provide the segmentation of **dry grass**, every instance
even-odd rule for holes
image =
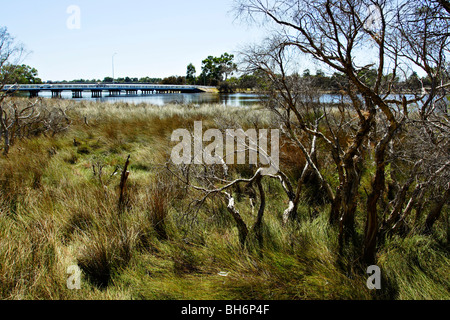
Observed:
[[[279,184],[271,180],[264,183],[268,196],[264,228],[264,249],[241,248],[234,223],[221,200],[213,198],[194,215],[186,215],[186,208],[192,199],[179,181],[163,170],[171,149],[170,136],[172,131],[179,128],[189,128],[195,120],[203,119],[210,126],[237,122],[247,128],[257,121],[262,126],[268,126],[273,119],[266,111],[257,108],[244,112],[219,106],[176,106],[158,107],[146,105],[107,104],[50,100],[50,104],[65,108],[74,121],[69,131],[54,137],[43,136],[19,142],[12,148],[9,157],[0,159],[0,299],[362,299],[385,298],[418,299],[448,299],[449,278],[447,272],[450,259],[447,252],[433,236],[419,239],[420,249],[413,238],[389,241],[380,251],[380,262],[386,277],[386,291],[376,296],[365,287],[367,277],[354,261],[343,261],[336,255],[337,231],[327,224],[327,204],[317,204],[319,216],[312,215],[306,198],[299,210],[299,220],[288,227],[281,225],[281,215],[287,204]],[[118,209],[118,190],[121,169],[128,154],[131,154],[130,175],[128,182],[129,206],[121,215]],[[82,288],[79,292],[66,289],[66,268],[77,263],[83,271]],[[255,219],[244,196],[237,205],[246,222]],[[295,156],[286,148],[286,161],[292,164],[292,174],[295,178]],[[227,277],[218,276],[218,272],[230,272]],[[445,228],[445,223],[438,223],[438,230]]]

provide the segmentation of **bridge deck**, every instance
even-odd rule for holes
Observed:
[[[5,85],[2,89],[2,91],[18,92],[25,91],[66,91],[167,91],[190,92],[205,92],[209,87],[198,86],[176,85],[164,85],[142,84],[40,84],[38,85]]]

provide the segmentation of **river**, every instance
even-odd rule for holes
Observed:
[[[145,103],[161,106],[169,104],[193,104],[197,105],[208,104],[220,104],[233,107],[244,107],[256,105],[260,103],[261,95],[255,94],[246,94],[242,93],[226,94],[207,93],[171,94],[134,95],[126,95],[123,92],[121,96],[110,97],[107,92],[104,92],[102,98],[91,98],[91,93],[87,91],[83,93],[83,98],[73,100],[80,100],[106,102],[112,103],[119,102],[124,102],[136,104]],[[62,92],[62,99],[72,99],[72,94],[69,90]],[[51,92],[40,92],[38,96],[45,98],[51,98]]]
[[[263,96],[259,94],[241,93],[228,94],[206,93],[190,93],[139,95],[127,95],[123,92],[121,96],[108,96],[108,92],[104,92],[102,98],[91,98],[91,93],[88,91],[83,92],[83,98],[73,100],[80,100],[106,102],[112,103],[119,102],[125,102],[135,104],[146,103],[161,106],[169,104],[191,104],[195,105],[212,104],[219,104],[232,107],[250,107],[256,105],[261,105],[261,100]],[[338,103],[343,99],[342,96],[334,94],[324,94],[320,97],[319,101],[323,103]],[[62,99],[72,99],[72,94],[69,90],[62,92]],[[51,92],[44,91],[39,93],[39,96],[45,98],[51,98]],[[408,99],[413,99],[414,95],[406,95]],[[351,102],[347,96],[344,101]],[[391,98],[400,98],[397,96],[393,96],[392,94]]]

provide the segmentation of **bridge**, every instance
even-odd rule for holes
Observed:
[[[73,98],[83,98],[83,92],[90,92],[92,98],[101,98],[105,92],[112,96],[119,96],[123,93],[127,95],[138,95],[139,93],[143,95],[158,94],[183,93],[196,93],[207,92],[211,87],[202,86],[180,85],[165,85],[143,84],[36,84],[30,85],[6,85],[0,90],[9,94],[20,92],[28,92],[31,99],[32,97],[38,97],[40,92],[44,91],[51,92],[53,98],[61,98],[61,93],[64,91],[71,91]]]

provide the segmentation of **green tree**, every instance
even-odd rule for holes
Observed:
[[[417,73],[417,72],[414,71],[411,75],[406,81],[406,83],[407,87],[411,90],[420,90],[422,86],[422,84]]]
[[[186,78],[181,76],[169,76],[171,77],[167,77],[163,79],[162,78],[161,84],[168,85],[184,85],[186,82]]]
[[[253,89],[257,87],[258,85],[258,79],[256,75],[252,74],[244,74],[246,75],[242,75],[239,79],[239,82],[238,87],[241,89]]]
[[[138,82],[143,83],[159,83],[163,80],[161,78],[157,78],[143,77],[138,80]]]
[[[348,78],[343,73],[339,72],[334,72],[330,79],[330,89],[336,92],[338,92],[344,90],[348,87]]]
[[[204,85],[218,85],[218,84],[220,80],[220,70],[219,70],[216,58],[212,56],[208,56],[207,58],[202,61],[202,72],[200,76],[200,79]]]
[[[222,77],[223,75],[224,77],[225,82],[231,74],[232,75],[237,69],[237,65],[233,62],[234,58],[234,55],[226,53],[225,53],[219,58],[218,59],[219,69]]]
[[[233,72],[237,70],[237,65],[233,62],[234,58],[234,55],[225,53],[219,57],[210,56],[202,61],[202,72],[199,80],[205,85],[218,86],[222,81],[226,81]]]
[[[322,89],[329,89],[330,83],[330,78],[327,77],[323,71],[319,69],[319,70],[316,71],[316,75],[314,77],[314,83],[315,87]]]
[[[2,67],[1,74],[5,81],[12,84],[18,83],[16,84],[39,84],[43,82],[38,76],[38,72],[36,69],[24,64],[20,65],[7,64]]]
[[[195,66],[191,63],[187,66],[186,79],[186,83],[191,85],[195,84],[196,76],[196,70]]]

